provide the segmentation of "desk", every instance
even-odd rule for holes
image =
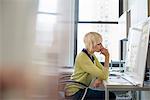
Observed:
[[[109,91],[139,91],[139,99],[140,97],[140,91],[150,91],[150,86],[146,85],[142,87],[130,85],[109,85],[111,84],[108,85],[106,81],[104,81],[105,93],[105,100],[109,100]]]

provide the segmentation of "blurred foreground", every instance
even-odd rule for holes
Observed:
[[[59,66],[67,66],[73,64],[73,40],[74,42],[73,35],[73,21],[72,20],[74,16],[72,13],[73,12],[71,8],[75,0],[0,0],[0,100],[58,100],[58,86]],[[45,11],[54,11],[50,7],[54,7],[53,6],[54,1],[56,5],[55,13],[44,12],[45,8],[49,8]],[[41,3],[41,9],[39,8]],[[47,6],[49,4],[52,6]]]

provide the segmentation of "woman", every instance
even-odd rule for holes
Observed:
[[[82,83],[88,86],[90,86],[94,79],[93,87],[97,87],[101,85],[103,80],[107,80],[109,73],[109,53],[107,49],[103,47],[102,42],[102,36],[98,33],[94,32],[90,32],[85,35],[84,40],[85,47],[79,54],[76,58],[74,68],[75,68],[73,73],[71,77],[72,80]],[[94,90],[89,88],[87,90],[80,88],[77,85],[73,84],[67,84],[66,87],[66,96],[70,97],[74,100],[79,100],[83,99],[83,95],[84,96],[84,100],[104,100],[105,98],[105,92],[103,91]],[[94,54],[94,52],[98,52],[103,55],[104,55],[105,59],[104,64],[104,66],[100,63]],[[110,92],[110,100],[114,99],[116,98],[114,93]],[[86,91],[86,95],[85,93]]]

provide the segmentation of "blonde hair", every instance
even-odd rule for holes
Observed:
[[[91,32],[87,33],[84,37],[84,40],[85,48],[91,52],[93,51],[93,47],[99,43],[100,42],[102,42],[102,37],[99,33],[95,32]]]

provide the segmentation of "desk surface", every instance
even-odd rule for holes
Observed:
[[[130,90],[135,91],[150,91],[150,86],[144,86],[142,87],[130,85],[105,85],[107,84],[103,85],[106,87],[104,88],[114,91],[119,91],[117,90],[124,91]]]
[[[136,86],[129,83],[130,84],[124,83],[126,84],[120,83],[122,84],[114,84],[113,81],[111,85],[111,83],[107,83],[109,82],[107,81],[102,82],[104,83],[104,87],[107,89],[115,91],[121,90],[125,91],[128,90],[141,91],[150,91],[150,85],[144,85],[143,87],[137,86],[139,85]]]
[[[108,80],[103,82],[104,83],[104,87],[107,89],[112,90],[117,90],[115,91],[120,90],[135,90],[136,91],[137,90],[150,91],[150,84],[144,84],[142,88],[141,86],[143,85],[140,86],[140,83],[138,86],[136,83],[136,85],[127,79],[126,79],[122,77],[123,73],[117,72],[110,72],[110,74],[115,74],[108,77],[110,78]]]
[[[150,91],[150,85],[144,85],[143,87],[137,86],[130,84],[131,85],[117,84],[112,84],[107,82],[109,81],[104,81],[103,84],[104,82],[105,94],[105,100],[109,100],[109,91]],[[140,93],[138,97],[140,98]]]

